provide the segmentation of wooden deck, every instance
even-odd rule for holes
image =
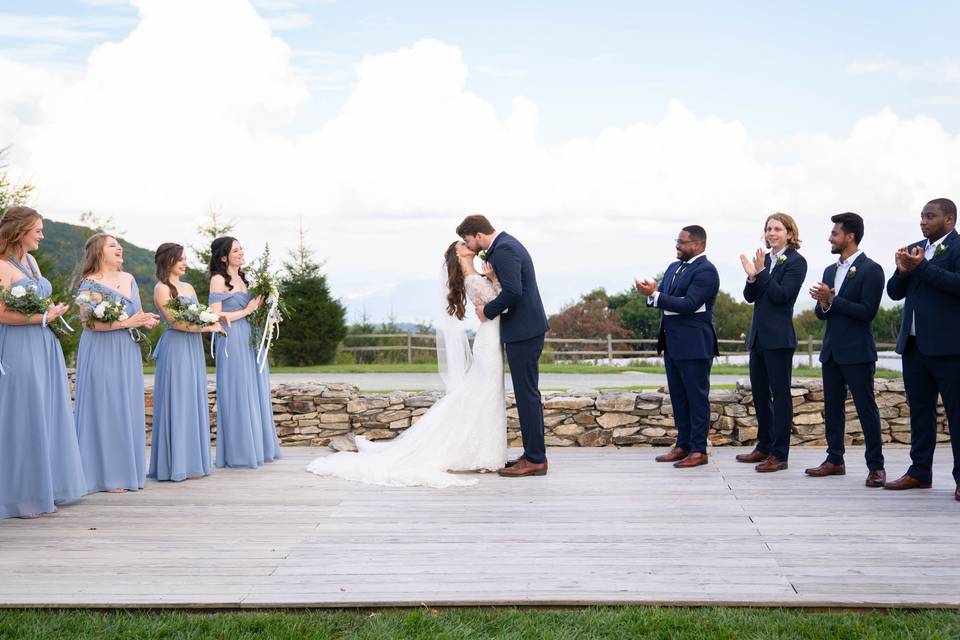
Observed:
[[[509,480],[486,474],[477,487],[445,489],[387,489],[316,477],[303,470],[308,461],[326,450],[287,448],[283,460],[256,471],[218,469],[211,478],[178,484],[150,482],[145,491],[123,495],[97,494],[38,521],[0,520],[0,606],[183,607],[251,608],[256,607],[628,603],[818,606],[960,606],[960,503],[954,502],[948,445],[938,450],[934,489],[899,493],[865,488],[861,450],[848,452],[849,476],[820,479],[805,478],[802,469],[823,459],[820,449],[794,449],[789,471],[764,476],[733,460],[736,448],[715,449],[709,466],[682,471],[652,461],[662,449],[550,449],[551,473],[547,477]],[[887,449],[887,470],[895,478],[906,468],[907,450]]]

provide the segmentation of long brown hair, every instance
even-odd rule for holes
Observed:
[[[158,248],[155,253],[156,276],[159,282],[167,286],[173,299],[178,298],[178,290],[170,281],[170,274],[174,266],[179,262],[184,250],[184,246],[174,243],[163,243]]]
[[[447,298],[447,313],[460,320],[464,319],[466,311],[466,298],[465,281],[456,251],[458,242],[454,241],[447,249],[444,256],[447,272],[448,293]]]
[[[777,212],[769,215],[764,224],[764,237],[766,230],[766,226],[771,219],[781,222],[790,236],[787,242],[787,247],[798,251],[801,245],[801,241],[797,224],[793,217],[786,213]]]
[[[24,237],[33,227],[37,220],[41,220],[42,216],[35,210],[26,206],[17,205],[6,208],[0,217],[0,257],[5,256],[20,246]]]
[[[92,274],[100,272],[103,249],[108,239],[115,237],[111,235],[103,232],[98,232],[89,237],[85,243],[84,248],[85,253],[83,259],[79,277],[77,281],[77,287]]]
[[[223,259],[228,258],[231,251],[233,243],[238,241],[233,237],[228,236],[224,236],[215,239],[211,244],[211,256],[208,268],[209,277],[211,278],[215,275],[221,275],[224,279],[227,290],[232,291],[234,286],[231,283],[232,278],[227,270],[227,261]],[[245,286],[250,286],[243,269],[239,269],[239,275]]]

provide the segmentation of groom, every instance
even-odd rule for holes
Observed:
[[[524,450],[523,456],[506,464],[499,474],[505,477],[519,477],[546,474],[548,469],[545,451],[543,410],[538,386],[539,376],[539,359],[544,346],[544,337],[549,328],[537,285],[533,262],[529,254],[520,242],[508,234],[496,231],[483,215],[470,215],[457,227],[456,232],[471,251],[478,253],[483,249],[486,253],[484,259],[491,264],[503,289],[496,298],[476,311],[481,323],[501,316],[500,332],[510,368],[521,428]]]

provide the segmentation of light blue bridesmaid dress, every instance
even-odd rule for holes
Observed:
[[[242,467],[253,468],[280,458],[279,444],[273,420],[269,371],[269,365],[265,365],[261,374],[250,339],[251,328],[247,318],[232,321],[228,336],[216,336],[216,351],[217,427],[216,467]],[[243,310],[250,301],[249,292],[210,293],[210,304],[221,302],[224,313]]]
[[[210,431],[205,360],[201,334],[172,329],[161,313],[165,329],[156,346],[153,356],[156,361],[154,388],[153,423],[149,477],[159,480],[181,481],[189,477],[210,475]],[[187,296],[178,296],[184,304],[196,303],[197,299]]]
[[[18,326],[0,324],[0,518],[24,516],[55,511],[55,505],[75,501],[87,493],[71,407],[69,385],[61,346],[52,331],[39,325]],[[53,290],[50,282],[37,274],[29,257],[25,266],[12,257],[9,261],[25,275],[13,285],[37,285],[40,296],[49,296]]]
[[[138,490],[144,487],[146,471],[145,414],[143,367],[140,347],[128,330],[97,331],[84,329],[79,343],[75,395],[76,427],[88,492],[105,491],[120,488]],[[100,283],[96,283],[111,295],[124,299],[126,313],[131,316],[141,310],[138,287],[133,279],[130,297]],[[95,290],[94,283],[83,281],[78,291]]]

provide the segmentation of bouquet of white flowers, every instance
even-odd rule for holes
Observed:
[[[46,316],[49,307],[56,303],[49,297],[40,296],[37,286],[33,284],[14,286],[8,291],[0,284],[0,300],[3,304],[6,311],[29,316],[36,314]],[[48,326],[56,333],[70,332],[74,331],[61,315],[59,324],[47,325],[45,316],[43,325]]]
[[[106,289],[93,281],[89,281],[92,285],[91,289],[79,293],[75,299],[75,304],[79,307],[85,326],[92,329],[97,321],[108,324],[127,320],[129,316],[126,312],[126,303],[124,299],[111,293]]]
[[[210,310],[208,306],[197,303],[185,303],[178,298],[172,298],[165,306],[169,313],[170,319],[174,322],[179,322],[202,328],[215,324],[219,319],[219,315]]]
[[[267,244],[262,257],[255,264],[250,273],[252,284],[249,288],[251,298],[262,296],[263,302],[251,316],[249,320],[251,327],[251,345],[257,353],[257,359],[261,372],[267,360],[267,356],[273,340],[279,337],[279,325],[288,310],[281,298],[276,278],[270,271],[270,250]]]

